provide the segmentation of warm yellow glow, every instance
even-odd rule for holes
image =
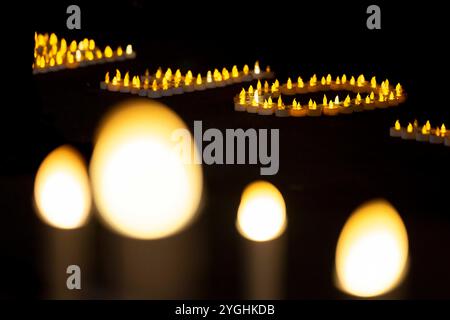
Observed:
[[[67,52],[67,61],[70,65],[71,64],[75,63],[75,59],[74,55],[70,52]],[[41,62],[41,67],[44,67],[45,65],[45,59],[43,58]]]
[[[340,103],[338,95],[336,95],[334,102],[335,105],[339,105]]]
[[[378,101],[380,102],[384,102],[385,100],[384,95],[383,94],[379,94],[379,98]]]
[[[268,64],[266,67],[266,72],[269,73],[271,72],[271,68]]]
[[[206,81],[207,83],[211,83],[212,81],[212,75],[211,71],[208,71],[207,74]]]
[[[298,88],[302,88],[304,87],[304,83],[301,77],[299,76],[297,80],[297,86]]]
[[[222,71],[222,77],[224,81],[225,79],[225,81],[229,79],[230,77],[230,75],[227,69],[225,68],[223,68]]]
[[[77,62],[80,62],[82,59],[82,55],[80,50],[77,50],[75,54],[75,58]]]
[[[88,48],[91,52],[92,51],[95,49],[95,41],[91,39],[92,40],[89,40]]]
[[[345,99],[343,105],[345,106],[343,107],[347,107],[350,106],[351,100],[349,95],[347,95]]]
[[[440,135],[440,130],[438,126],[435,131],[435,135],[439,137]]]
[[[411,123],[409,123],[407,127],[407,133],[413,133],[413,127]]]
[[[272,99],[269,95],[268,102],[269,107],[272,107],[273,103]]]
[[[107,58],[111,58],[113,56],[113,52],[110,46],[106,46],[106,47],[104,51],[104,56]]]
[[[323,104],[325,107],[328,103],[328,101],[326,96],[324,93],[323,100]]]
[[[81,155],[72,147],[66,145],[58,148],[51,152],[44,160],[40,166],[37,173],[34,185],[34,197],[39,216],[46,223],[54,227],[65,229],[71,229],[83,226],[87,221],[91,207],[91,198],[88,175],[85,163]]]
[[[235,64],[232,68],[232,76],[233,78],[237,78],[239,76],[239,72],[237,67]]]
[[[49,44],[51,45],[55,45],[58,41],[57,37],[55,33],[51,33],[49,40]]]
[[[371,87],[372,89],[376,89],[377,85],[376,78],[374,75],[371,79]]]
[[[287,86],[286,84],[287,88],[287,89],[291,90],[293,86],[292,87],[292,82],[290,76],[287,81]]]
[[[123,48],[122,50],[121,46],[119,46],[116,51],[117,56],[119,56],[119,57],[123,55]]]
[[[283,106],[283,102],[281,96],[282,95],[280,95],[277,102],[277,106],[278,108],[282,108]]]
[[[389,99],[390,101],[395,100],[395,97],[393,91],[391,91],[389,95]]]
[[[100,215],[105,223],[122,235],[142,239],[155,239],[169,236],[184,229],[195,217],[202,194],[202,175],[201,166],[185,160],[172,137],[175,131],[187,128],[181,119],[171,110],[165,106],[154,101],[136,100],[121,105],[105,118],[96,139],[90,167],[94,199]],[[197,152],[195,143],[189,134],[190,145]]]
[[[326,80],[324,76],[322,76],[321,81],[321,85],[325,85],[326,84]]]
[[[355,78],[352,76],[350,80],[350,85],[354,86],[355,84]]]
[[[398,83],[395,88],[396,94],[397,98],[398,97],[402,96],[402,92],[403,90],[401,85],[399,84],[401,83]]]
[[[126,51],[124,52],[128,55],[131,55],[133,53],[133,49],[131,44],[128,44],[126,47]]]
[[[365,83],[365,79],[363,74],[362,73],[359,77],[358,75],[357,82],[357,86],[360,87],[364,85]]]
[[[365,103],[368,104],[372,103],[371,102],[370,96],[368,94],[365,99]]]
[[[129,85],[129,72],[126,72],[125,77],[124,75],[123,85],[126,87],[130,86]]]
[[[165,76],[162,80],[162,88],[163,90],[167,90],[169,89],[169,85],[168,81],[166,77]]]
[[[278,189],[270,183],[263,181],[257,181],[247,186],[243,192],[238,211],[236,225],[239,232],[242,236],[250,240],[259,242],[272,240],[280,236],[285,230],[287,225],[286,208],[284,200],[282,195]]]
[[[144,78],[144,82],[143,87],[146,91],[147,90],[149,86],[149,78],[145,77],[147,78]]]
[[[152,89],[153,91],[157,91],[158,89],[158,85],[156,79],[154,79],[152,83]]]
[[[396,128],[394,129],[398,131],[401,130],[401,126],[399,120],[396,120],[394,127]]]
[[[118,81],[116,76],[114,76],[112,81],[112,85],[116,86],[117,84],[118,86],[118,82],[120,81]]]
[[[413,127],[416,128],[418,128],[419,124],[418,125],[418,121],[416,118],[413,123]]]
[[[53,57],[51,59],[50,57],[49,66],[51,67],[55,66],[55,61]]]
[[[256,74],[260,74],[261,70],[260,69],[259,63],[257,60],[254,65],[254,73]]]
[[[275,82],[274,83],[277,89],[279,88],[280,84],[278,80],[279,79],[275,79]]]
[[[341,84],[341,81],[339,76],[337,76],[335,83],[339,85]]]
[[[248,89],[248,93],[251,97],[252,94],[253,96],[254,90],[252,85],[250,85]]]
[[[264,83],[264,93],[269,93],[269,84],[266,80]]]
[[[74,39],[70,44],[69,49],[72,53],[76,51],[78,47],[77,43]]]
[[[196,80],[196,84],[199,85],[203,84],[202,83],[202,78],[200,72],[197,76]]]
[[[159,66],[155,74],[156,79],[161,79],[162,75],[162,68],[160,67]]]
[[[432,130],[431,129],[431,124],[429,120],[427,120],[425,126],[428,131]]]
[[[58,65],[62,65],[63,61],[63,57],[62,55],[58,53],[56,56],[56,64]]]
[[[257,87],[256,87],[259,92],[260,90],[260,93],[262,89],[262,85],[260,80],[258,80],[257,85]]]
[[[106,72],[105,77],[105,83],[108,84],[110,80],[110,77],[109,72]]]
[[[139,89],[140,87],[140,78],[138,76],[134,76],[133,79],[132,84],[133,88],[135,88]]]
[[[357,209],[349,218],[341,232],[336,249],[336,275],[340,289],[350,294],[361,297],[373,297],[386,293],[396,287],[401,281],[406,272],[408,260],[408,238],[406,229],[401,218],[395,209],[385,200],[376,200],[365,204]]]
[[[371,91],[370,96],[369,95],[370,100],[374,100],[375,99],[375,95],[373,91]]]
[[[308,107],[310,110],[313,106],[313,102],[311,98],[310,98],[308,103]]]
[[[252,101],[252,106],[259,106],[259,94],[258,90],[255,90],[254,93]]]
[[[246,92],[244,88],[243,87],[239,95],[240,98],[244,97],[245,99],[246,95]]]
[[[335,108],[334,104],[332,100],[330,100],[329,103],[328,107],[330,108],[328,109],[332,109]]]
[[[164,76],[164,77],[167,81],[171,81],[173,76],[171,68],[168,68],[165,73]]]
[[[326,78],[326,84],[329,85],[331,84],[332,79],[331,74],[328,74]]]
[[[245,66],[244,64],[243,71],[244,75],[248,75],[249,71],[249,68],[247,64]]]
[[[347,78],[345,74],[344,73],[341,79],[342,84],[345,84],[347,82]]]
[[[96,49],[95,52],[96,57],[97,59],[101,59],[103,56],[103,55],[100,49]]]
[[[429,133],[426,128],[426,126],[423,126],[421,130],[421,133],[424,134],[424,135]]]
[[[440,128],[441,134],[443,136],[445,136],[447,132],[444,122],[441,126],[441,130]]]
[[[175,81],[180,81],[182,77],[182,75],[180,69],[177,69],[175,73],[174,80]]]
[[[355,100],[355,104],[358,105],[361,103],[362,99],[360,93],[358,93]]]

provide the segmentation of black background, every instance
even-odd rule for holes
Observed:
[[[204,128],[280,128],[280,171],[276,176],[264,177],[276,185],[284,195],[289,215],[286,285],[286,297],[294,299],[314,298],[327,299],[346,298],[333,285],[332,272],[336,242],[343,224],[353,209],[368,199],[383,197],[393,203],[402,216],[409,234],[411,262],[409,273],[401,289],[403,298],[450,298],[450,224],[449,185],[450,149],[443,146],[396,140],[389,137],[388,130],[397,118],[401,120],[450,124],[448,93],[446,34],[445,14],[441,4],[379,3],[382,11],[382,30],[366,29],[366,7],[372,3],[284,1],[270,3],[196,2],[173,3],[163,2],[124,1],[120,2],[81,2],[82,31],[67,31],[66,26],[66,3],[37,3],[19,11],[31,24],[29,32],[17,33],[14,23],[7,30],[17,45],[19,60],[5,66],[16,84],[2,84],[12,98],[2,107],[14,113],[13,122],[4,117],[3,128],[7,128],[0,180],[0,207],[3,215],[0,239],[2,283],[0,297],[44,297],[46,288],[43,278],[40,241],[43,226],[32,210],[32,191],[34,174],[46,154],[63,143],[74,144],[88,160],[92,151],[92,135],[101,116],[115,104],[129,96],[98,90],[98,84],[106,72],[118,68],[140,74],[147,68],[154,72],[158,66],[187,69],[203,73],[215,67],[250,64],[258,58],[263,66],[269,64],[283,83],[288,77],[308,79],[313,74],[376,75],[378,80],[389,78],[392,83],[402,82],[409,99],[398,108],[330,118],[288,118],[264,117],[233,112],[232,98],[240,89],[239,85],[160,99],[178,113],[191,128],[194,120],[202,120]],[[199,228],[206,230],[208,267],[200,283],[197,298],[241,298],[240,238],[233,226],[241,190],[251,181],[260,178],[258,166],[203,166],[206,192],[203,214],[191,232]],[[69,39],[94,38],[99,46],[132,44],[138,55],[136,60],[31,76],[34,31],[56,33]],[[116,237],[93,219],[92,224],[99,238],[108,239]],[[100,266],[93,277],[97,287],[110,288]],[[102,255],[102,243],[95,245],[95,255]],[[106,290],[106,294],[93,296],[99,298],[115,296]]]

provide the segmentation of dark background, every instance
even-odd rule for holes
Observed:
[[[27,32],[17,32],[13,24],[8,30],[20,48],[19,59],[5,66],[17,85],[4,85],[10,92],[11,101],[4,105],[5,111],[13,111],[13,120],[3,119],[3,128],[7,128],[0,172],[0,208],[4,216],[0,242],[2,283],[0,297],[46,297],[45,263],[42,259],[42,233],[45,228],[33,212],[32,193],[34,174],[46,154],[63,143],[74,144],[88,160],[92,151],[92,136],[100,117],[116,103],[131,96],[100,91],[98,85],[105,72],[118,68],[141,74],[147,68],[154,72],[158,66],[203,73],[215,67],[250,64],[259,59],[262,66],[269,64],[283,83],[289,75],[295,80],[299,74],[306,80],[314,73],[322,74],[376,75],[378,81],[388,78],[393,83],[401,82],[408,94],[408,100],[398,108],[327,118],[286,118],[266,117],[233,112],[232,97],[241,89],[240,85],[164,98],[159,100],[173,108],[191,128],[194,120],[203,120],[203,128],[280,128],[280,170],[276,176],[263,177],[277,186],[283,194],[287,205],[289,224],[286,235],[288,252],[285,285],[287,298],[346,298],[334,286],[332,277],[335,246],[341,228],[352,211],[366,200],[382,197],[390,201],[401,214],[409,234],[411,262],[409,273],[400,290],[402,298],[450,298],[450,222],[449,187],[450,149],[443,146],[391,139],[387,132],[395,120],[424,122],[429,119],[433,124],[450,123],[448,96],[448,56],[445,42],[447,32],[443,7],[439,4],[421,5],[408,2],[394,4],[381,2],[382,30],[366,29],[366,7],[372,3],[312,2],[235,3],[231,2],[185,3],[125,1],[120,2],[81,2],[82,31],[68,31],[65,26],[67,4],[61,2],[45,4],[40,2],[20,11],[32,25]],[[188,233],[201,229],[206,233],[206,269],[198,281],[195,298],[242,298],[241,241],[233,223],[241,192],[246,184],[260,178],[258,166],[205,166],[205,200],[202,216]],[[94,38],[100,47],[132,44],[138,55],[134,60],[31,76],[34,31],[56,33],[69,39]],[[91,225],[96,239],[92,249],[97,265],[105,261],[104,243],[117,241],[117,237],[93,219]],[[116,297],[105,273],[106,266],[97,266],[91,276],[95,289],[87,297]]]

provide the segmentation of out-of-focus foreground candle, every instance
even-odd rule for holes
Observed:
[[[108,115],[100,126],[96,139],[90,167],[94,200],[102,220],[116,232],[129,237],[141,239],[155,239],[170,236],[182,230],[194,220],[201,199],[202,189],[202,172],[200,164],[185,160],[176,147],[177,142],[172,139],[176,132],[188,132],[184,123],[172,110],[161,104],[151,101],[138,99],[121,104]],[[187,140],[195,155],[197,150],[191,135],[188,134]]]
[[[349,218],[341,232],[336,249],[336,268],[337,284],[340,289],[348,294],[360,297],[373,297],[385,294],[399,285],[406,273],[408,262],[408,238],[406,229],[400,216],[393,206],[384,200],[374,200],[359,207]]]
[[[46,298],[65,299],[86,297],[88,293],[89,263],[89,238],[88,229],[82,227],[86,225],[91,209],[91,196],[86,166],[82,157],[74,148],[66,145],[54,150],[46,157],[40,166],[36,176],[34,187],[34,197],[37,211],[40,218],[51,227],[43,226],[42,231],[44,240],[42,251],[42,271],[46,280],[44,290]],[[76,265],[80,267],[81,271],[82,290],[67,290],[67,271],[69,265]]]
[[[281,298],[283,294],[283,288],[282,288],[284,268],[285,248],[284,237],[281,237],[287,225],[286,209],[284,200],[282,195],[278,189],[270,183],[263,181],[256,181],[247,186],[243,192],[238,210],[236,226],[240,234],[245,238],[243,254],[246,287],[245,288],[245,298],[254,299],[274,299]]]

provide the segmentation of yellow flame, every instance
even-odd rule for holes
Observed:
[[[90,213],[91,203],[91,198],[88,175],[85,163],[81,155],[72,147],[66,145],[53,150],[44,160],[39,167],[34,184],[34,197],[39,216],[45,222],[54,227],[65,229],[72,229],[80,227],[86,223]]]
[[[89,42],[88,47],[90,51],[94,51],[96,46],[95,45],[95,41],[91,39],[90,41],[89,39]]]
[[[280,108],[284,107],[283,106],[283,102],[281,96],[279,96],[277,103],[277,107]]]
[[[345,84],[347,81],[347,77],[344,73],[341,79],[342,84]]]
[[[156,79],[161,79],[162,75],[162,68],[160,67],[159,66],[155,74]]]
[[[356,99],[355,100],[355,104],[358,105],[361,103],[362,99],[360,93],[357,93]]]
[[[260,81],[261,80],[258,80],[257,85],[257,87],[256,87],[258,91],[261,91],[262,89],[262,85]]]
[[[258,90],[255,90],[253,96],[252,102],[252,106],[259,106],[259,97]]]
[[[58,40],[56,34],[52,33],[50,36],[49,40],[49,44],[52,45],[53,45],[57,44]]]
[[[407,127],[407,132],[409,133],[413,133],[413,127],[411,123],[409,123]]]
[[[383,94],[379,94],[379,98],[378,101],[380,102],[384,102],[385,100],[385,98]]]
[[[395,97],[393,91],[391,91],[389,95],[389,99],[390,101],[395,100]]]
[[[329,85],[331,84],[332,79],[331,74],[328,74],[326,78],[326,84]]]
[[[435,135],[439,137],[440,135],[440,131],[439,127],[436,127],[435,134]]]
[[[295,97],[292,103],[292,105],[293,109],[296,109],[297,105],[297,104]]]
[[[278,189],[267,181],[256,181],[247,186],[244,190],[242,194],[237,216],[236,226],[240,234],[247,239],[260,242],[273,240],[282,235],[287,225],[286,206],[282,195]]]
[[[80,50],[77,50],[75,54],[75,58],[77,62],[80,62],[82,59],[82,55]]]
[[[339,105],[340,103],[338,95],[336,95],[334,102],[335,105]]]
[[[237,78],[239,76],[239,72],[237,67],[235,64],[232,68],[232,76],[233,78]]]
[[[370,96],[368,94],[365,99],[365,103],[368,104],[372,103],[371,102]]]
[[[248,90],[248,94],[251,95],[253,95],[254,91],[253,87],[251,86],[253,85],[250,85]]]
[[[354,86],[355,84],[355,78],[352,76],[350,80],[350,85]]]
[[[254,73],[256,74],[260,74],[261,71],[260,70],[259,61],[256,61],[254,65]]]
[[[174,80],[176,81],[180,81],[182,77],[182,75],[180,69],[177,69],[175,73]]]
[[[120,82],[121,80],[121,72],[117,69],[116,68],[116,73],[115,77],[118,79],[116,80]]]
[[[71,52],[75,52],[77,50],[78,46],[76,41],[74,40],[73,40],[70,45],[69,48],[69,49]]]
[[[106,72],[105,77],[105,83],[108,84],[110,80],[110,77],[109,72]]]
[[[337,76],[335,83],[339,85],[341,84],[341,81],[339,76]]]
[[[402,95],[403,90],[401,85],[399,84],[401,83],[398,83],[395,88],[396,94],[397,97],[403,96]]]
[[[158,89],[158,85],[156,79],[154,79],[152,83],[152,89],[153,91],[157,91]]]
[[[310,110],[313,106],[313,102],[311,98],[310,97],[308,104],[308,108],[310,108]]]
[[[428,134],[428,132],[426,128],[426,126],[423,126],[421,130],[421,133],[424,134]]]
[[[323,104],[325,107],[328,103],[328,101],[326,96],[324,93],[323,100]]]
[[[297,87],[302,88],[304,87],[304,83],[301,77],[299,76],[297,80]]]
[[[268,102],[268,104],[271,108],[273,104],[273,103],[272,99],[269,95]]]
[[[431,124],[429,120],[427,120],[425,126],[428,131],[432,130],[431,129]]]
[[[264,83],[264,93],[269,93],[269,84],[266,80]]]
[[[371,88],[376,89],[377,85],[376,78],[374,75],[371,79]]]
[[[401,130],[401,126],[399,120],[396,120],[394,127],[396,128],[394,129],[398,131]]]
[[[144,83],[143,87],[145,90],[148,89],[149,85],[149,78],[144,78]]]
[[[348,107],[350,105],[351,101],[350,97],[348,94],[345,99],[343,105],[345,106],[343,107]]]
[[[243,71],[244,75],[248,75],[249,71],[249,68],[247,64],[245,66],[244,64]]]
[[[95,52],[96,57],[97,59],[101,59],[103,56],[103,55],[100,49],[96,49]]]
[[[139,89],[140,87],[140,80],[139,76],[135,76],[133,79],[133,87]]]
[[[119,56],[119,57],[123,55],[123,48],[122,50],[121,46],[119,46],[116,51],[117,56]]]
[[[292,88],[292,82],[290,76],[287,81],[287,89],[291,90]]]
[[[113,56],[113,52],[110,46],[106,46],[106,47],[104,51],[104,56],[107,58],[111,58]]]
[[[211,83],[212,81],[212,74],[210,70],[207,72],[207,76],[206,81],[207,83]]]
[[[168,81],[166,77],[165,76],[162,80],[162,88],[163,90],[167,90],[169,89],[169,85]]]
[[[199,85],[203,84],[202,83],[202,78],[200,73],[198,73],[196,80],[196,84]]]
[[[129,85],[129,72],[126,72],[125,77],[124,75],[123,85],[126,87],[130,86]]]
[[[326,80],[324,76],[322,76],[321,81],[321,85],[325,85],[326,84]]]
[[[375,96],[374,92],[372,91],[371,90],[370,96],[369,96],[371,100],[374,100]]]
[[[359,75],[361,76],[358,76],[357,82],[357,86],[361,87],[362,86],[365,84],[365,79],[363,74]]]
[[[118,82],[120,81],[118,81],[116,76],[114,76],[112,82],[112,83],[114,86],[118,85]]]
[[[228,80],[230,77],[228,70],[224,67],[222,70],[222,74],[223,80]]]
[[[126,55],[131,55],[133,53],[133,49],[131,44],[128,44],[126,47],[126,52],[125,50]]]
[[[171,81],[172,79],[172,72],[171,68],[168,68],[165,73],[164,76],[164,77],[167,81]]]
[[[447,132],[444,122],[441,126],[441,129],[440,129],[442,136],[445,136]]]
[[[189,133],[183,138],[196,153],[196,146],[183,121],[171,110],[162,104],[146,100],[136,100],[118,106],[102,122],[95,141],[90,168],[90,173],[95,203],[103,222],[122,235],[140,239],[157,239],[172,235],[182,230],[193,221],[201,198],[202,188],[202,173],[201,166],[184,160],[176,146],[174,135],[179,129]]]
[[[342,229],[336,248],[336,276],[340,289],[350,294],[361,297],[373,297],[386,293],[396,287],[402,280],[406,272],[408,261],[408,237],[406,229],[400,216],[393,206],[383,200],[375,200],[360,206],[350,217]]]

